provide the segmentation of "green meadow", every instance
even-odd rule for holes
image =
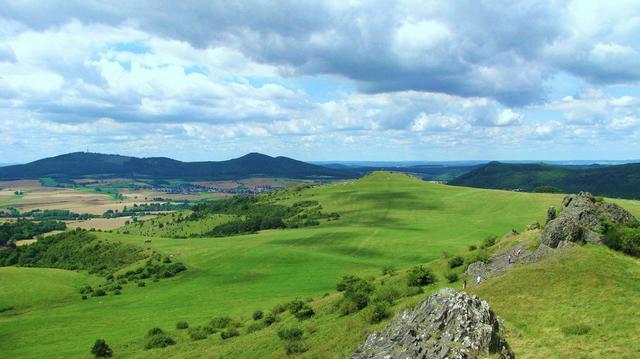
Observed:
[[[0,307],[11,308],[0,313],[0,352],[7,358],[46,358],[89,357],[89,349],[97,338],[105,338],[118,357],[215,357],[234,358],[253,357],[278,358],[284,355],[275,327],[223,341],[217,336],[198,342],[191,341],[184,331],[176,331],[175,322],[183,320],[193,325],[204,325],[211,317],[224,315],[248,322],[257,308],[265,311],[296,298],[313,298],[312,304],[318,315],[303,324],[310,349],[302,357],[341,358],[352,352],[367,333],[380,326],[367,324],[359,314],[342,318],[332,313],[332,303],[337,297],[335,286],[344,274],[379,277],[382,268],[389,265],[401,270],[428,262],[440,275],[438,285],[427,288],[424,294],[402,300],[394,307],[395,311],[425,298],[429,292],[447,284],[442,274],[446,267],[441,258],[444,252],[465,254],[469,245],[479,243],[488,235],[501,236],[512,229],[522,230],[533,221],[543,221],[548,207],[561,204],[562,195],[487,190],[431,184],[406,175],[378,172],[353,182],[332,184],[280,193],[277,200],[288,204],[303,200],[317,200],[326,212],[339,212],[341,219],[306,228],[263,231],[257,234],[218,238],[175,239],[132,234],[98,233],[101,239],[139,245],[172,256],[186,265],[188,270],[172,278],[149,284],[145,287],[126,287],[121,295],[81,299],[77,288],[98,279],[86,274],[59,270],[27,268],[0,268]],[[580,271],[596,271],[589,263],[608,265],[607,271],[595,274],[578,288],[594,289],[613,278],[638,299],[638,261],[601,248],[579,248],[578,266],[571,267],[571,259],[559,259],[547,269],[521,268],[476,290],[493,305],[497,313],[506,319],[516,353],[537,348],[551,356],[561,357],[565,352],[559,339],[541,339],[546,335],[558,335],[558,328],[572,321],[562,311],[565,307],[578,313],[581,303],[570,298]],[[160,327],[172,333],[178,344],[166,349],[143,350],[144,335],[151,327]],[[562,300],[562,305],[549,308],[541,306],[545,316],[558,318],[551,330],[547,330],[545,317],[523,320],[536,315],[526,306],[540,290],[540,286],[555,287],[541,300],[553,307],[554,300]],[[586,322],[594,329],[580,341],[602,339],[612,327],[598,326],[598,322]],[[583,306],[597,314],[622,303],[604,300],[606,285],[598,294],[601,307]],[[622,205],[639,215],[640,207],[635,201],[620,201]],[[628,331],[632,321],[610,324]],[[297,324],[295,319],[284,316],[280,325]],[[627,315],[628,309],[620,307],[618,313]],[[629,300],[637,307],[637,299],[623,297]],[[402,280],[399,274],[388,281]]]

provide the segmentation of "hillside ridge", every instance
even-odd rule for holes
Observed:
[[[142,158],[112,154],[73,152],[43,159],[20,165],[14,165],[0,168],[0,179],[30,179],[46,177],[67,178],[89,176],[118,177],[116,176],[137,177],[208,179],[235,179],[255,176],[297,178],[354,178],[354,172],[332,169],[281,156],[275,157],[253,152],[237,158],[223,161],[211,161],[185,162],[165,157],[154,157]]]

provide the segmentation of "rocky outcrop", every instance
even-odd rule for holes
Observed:
[[[603,223],[603,219],[606,219],[612,223],[617,224],[627,223],[636,220],[631,214],[616,204],[603,202],[605,201],[595,199],[590,193],[582,192],[576,195],[569,195],[564,198],[560,214],[554,218],[555,214],[551,214],[551,208],[548,212],[548,222],[541,236],[541,243],[552,248],[556,248],[561,243],[565,241],[581,243],[599,243],[601,239],[598,232]]]
[[[504,337],[505,329],[501,321],[490,308],[486,302],[474,296],[458,292],[450,288],[445,288],[418,304],[413,310],[406,310],[395,317],[382,331],[371,334],[350,359],[448,358],[453,359],[490,357],[490,355],[506,359],[515,357]]]

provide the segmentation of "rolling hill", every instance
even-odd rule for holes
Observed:
[[[171,178],[219,180],[245,178],[257,176],[268,177],[299,178],[350,178],[357,176],[351,171],[341,171],[311,164],[285,157],[271,157],[263,154],[253,153],[234,159],[223,161],[184,162],[162,157],[142,158],[96,153],[75,152],[54,157],[42,159],[26,164],[9,166],[0,168],[0,179],[35,179],[44,177],[61,178],[75,178],[85,176]]]
[[[561,192],[568,193],[576,193],[582,191],[587,191],[601,196],[636,199],[640,197],[640,163],[605,166],[600,165],[586,166],[560,166],[545,164],[517,164],[492,162],[461,175],[448,183],[452,185],[481,188],[513,190],[517,189],[525,191],[551,190],[556,189]],[[548,188],[540,188],[544,186]]]
[[[222,238],[175,239],[115,233],[95,233],[103,242],[121,242],[154,250],[183,262],[188,268],[184,274],[142,287],[128,286],[122,294],[82,300],[78,291],[86,282],[97,281],[94,275],[87,279],[56,269],[0,268],[0,308],[10,308],[0,313],[0,348],[7,357],[36,358],[63,357],[86,357],[96,337],[105,339],[119,357],[143,358],[160,357],[282,358],[286,354],[276,332],[283,327],[296,326],[303,328],[308,349],[301,357],[346,358],[370,332],[380,326],[368,323],[365,312],[342,316],[335,309],[341,295],[334,290],[336,284],[345,273],[375,278],[376,287],[388,282],[391,291],[406,287],[404,269],[422,263],[433,269],[439,279],[437,284],[398,300],[391,309],[395,312],[424,298],[441,286],[460,287],[460,282],[448,284],[444,276],[450,271],[442,252],[467,255],[469,245],[478,244],[489,234],[501,235],[514,228],[521,230],[533,220],[543,220],[547,206],[560,204],[562,195],[497,191],[430,184],[403,174],[375,173],[356,181],[281,192],[267,200],[290,205],[303,201],[319,201],[324,211],[341,213],[341,219],[306,228],[264,231],[254,234]],[[509,289],[479,290],[505,317],[514,339],[515,353],[535,353],[542,348],[553,357],[567,343],[578,348],[584,339],[607,353],[623,343],[618,355],[635,350],[637,346],[609,330],[610,326],[633,326],[633,315],[623,315],[587,335],[565,338],[562,342],[539,337],[549,326],[542,320],[522,322],[522,314],[508,309],[509,302],[520,298],[520,307],[542,292],[536,288],[514,285],[518,298],[508,297]],[[587,281],[602,281],[598,267],[584,265],[591,257],[579,247],[584,256],[566,259],[558,266],[524,268],[505,277],[509,283],[531,283],[535,279],[552,293],[562,293],[562,301],[546,305],[556,297],[541,297],[540,312],[547,316],[555,315],[553,330],[572,323],[574,317],[560,315],[559,311],[572,305],[577,300],[569,294],[582,270]],[[628,311],[632,302],[638,298],[636,279],[640,265],[634,260],[599,247],[594,254],[612,267],[605,275],[622,281],[621,296],[615,300],[586,306],[580,315],[587,316]],[[279,314],[279,321],[270,327],[251,333],[253,311],[259,309],[267,311],[295,299],[314,298],[309,303],[317,315],[301,323],[289,313]],[[240,337],[224,340],[217,334],[195,342],[187,332],[175,329],[176,321],[186,321],[192,326],[203,326],[215,316],[228,316],[243,323]],[[144,350],[145,334],[152,327],[164,328],[177,341],[176,345],[163,349]],[[24,295],[24,282],[41,273],[48,275],[48,286],[29,288],[28,297]],[[598,285],[583,283],[580,300],[586,303],[590,294],[599,299],[605,291]],[[639,202],[620,200],[620,204],[637,215],[640,211]],[[396,267],[397,274],[380,277],[381,268]],[[564,277],[565,269],[579,263],[573,277]],[[502,279],[494,278],[486,288],[500,288]]]

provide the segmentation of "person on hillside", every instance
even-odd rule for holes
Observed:
[[[512,262],[512,257],[510,254],[508,257],[508,264],[511,264]]]
[[[466,290],[467,285],[467,281],[468,280],[464,279],[463,284],[463,290]]]
[[[476,281],[476,285],[480,284],[481,280],[481,277],[479,276],[477,276]]]

